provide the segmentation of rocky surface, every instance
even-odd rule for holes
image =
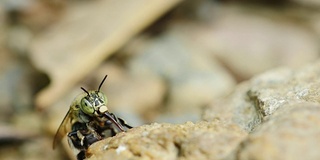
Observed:
[[[238,5],[226,5],[221,8],[213,10],[210,14],[214,15],[208,23],[193,25],[189,23],[178,23],[176,27],[178,31],[183,32],[186,39],[191,41],[193,45],[197,45],[201,48],[210,51],[218,59],[235,75],[238,80],[246,80],[257,74],[272,68],[283,65],[297,67],[309,62],[318,57],[318,47],[317,36],[307,23],[300,24],[295,21],[289,20],[287,17],[275,10],[270,10],[262,6],[253,9],[246,6]],[[293,11],[285,11],[286,14],[291,15]],[[315,15],[313,18],[319,17]],[[315,20],[313,22],[319,22]],[[313,20],[308,20],[312,22]]]
[[[153,120],[157,122],[182,123],[188,120],[192,121],[199,120],[201,107],[209,104],[214,99],[225,96],[231,92],[235,85],[235,81],[231,74],[215,59],[209,56],[207,52],[189,43],[181,33],[175,29],[171,29],[160,37],[149,42],[149,46],[141,47],[138,52],[140,53],[128,61],[129,72],[135,75],[140,75],[153,73],[162,79],[162,81],[166,82],[166,88],[167,92],[166,101],[163,108],[168,115]]]
[[[224,157],[238,145],[238,143],[248,134],[237,126],[232,124],[228,124],[218,121],[207,122],[201,121],[203,122],[195,123],[189,122],[180,125],[166,124],[161,124],[155,123],[150,125],[146,125],[129,130],[127,133],[121,133],[113,137],[98,142],[91,146],[89,151],[92,155],[89,160],[110,159],[142,159],[149,160],[147,159],[171,160],[178,159],[182,160],[203,159],[220,159]]]
[[[274,159],[284,160],[299,159],[320,159],[320,153],[318,152],[320,136],[320,117],[319,92],[320,60],[314,63],[300,68],[281,68],[267,72],[239,85],[233,93],[225,99],[215,103],[203,111],[203,121],[196,123],[188,122],[184,124],[177,125],[169,124],[160,124],[156,123],[134,128],[125,133],[121,133],[113,137],[98,142],[92,145],[89,150],[91,160],[100,159],[213,159],[236,160],[259,159],[257,160]]]
[[[213,104],[205,110],[203,118],[209,121],[214,119],[218,119],[227,121],[231,121],[237,124],[247,131],[251,131],[256,126],[263,122],[267,118],[285,105],[298,103],[301,102],[319,102],[319,82],[320,64],[319,61],[315,63],[301,68],[280,68],[272,71],[266,72],[250,80],[239,85],[235,91],[235,92],[225,99]]]
[[[54,135],[75,96],[83,92],[79,87],[84,87],[89,90],[97,89],[103,77],[108,74],[108,79],[101,89],[109,97],[108,109],[136,128],[95,144],[90,149],[93,159],[212,159],[232,160],[255,159],[320,159],[317,152],[319,135],[318,131],[319,75],[319,62],[301,68],[297,68],[313,61],[319,57],[320,17],[319,2],[315,0],[270,1],[262,0],[246,0],[244,4],[233,0],[223,0],[219,1],[205,0],[183,1],[179,0],[165,1],[160,0],[114,1],[14,0],[5,0],[0,7],[0,159],[75,159],[66,139],[62,140],[62,146],[53,151],[51,146]]]
[[[318,9],[320,6],[320,2],[316,0],[290,0],[294,3],[296,3],[300,5],[306,6],[306,7]]]
[[[51,79],[51,84],[36,97],[36,103],[39,108],[43,109],[52,104],[57,100],[63,97],[71,88],[70,84],[78,82],[88,74],[135,35],[166,12],[179,3],[182,0],[160,1],[149,1],[127,2],[126,3],[115,1],[96,1],[79,3],[75,3],[66,10],[65,14],[57,24],[50,27],[50,30],[36,37],[31,44],[31,53],[30,57],[35,65],[37,67],[47,72]],[[132,20],[139,19],[139,23]],[[143,4],[138,6],[137,2]]]
[[[262,125],[254,132],[247,137],[239,147],[236,156],[236,160],[246,160],[250,159],[261,160],[266,160],[270,159],[279,160],[299,160],[303,159],[310,160],[316,160],[320,158],[319,150],[320,146],[320,115],[320,104],[304,103],[299,103],[294,105],[284,105],[288,108],[282,110],[274,115],[271,116],[269,120]]]

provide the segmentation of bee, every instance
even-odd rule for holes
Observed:
[[[84,92],[76,97],[71,104],[70,108],[59,127],[54,138],[53,145],[53,149],[62,139],[66,135],[67,135],[69,146],[74,149],[78,150],[77,159],[82,160],[86,158],[86,151],[90,145],[96,142],[105,138],[113,136],[120,132],[123,132],[132,127],[126,123],[123,119],[119,118],[114,114],[109,112],[107,105],[108,100],[104,93],[101,92],[100,89],[107,77],[107,74],[100,84],[97,91],[88,91],[82,87],[81,88]]]

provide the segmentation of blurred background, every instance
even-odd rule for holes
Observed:
[[[316,60],[319,55],[320,17],[320,1],[313,0],[171,0],[53,0],[0,0],[0,7],[0,150],[0,159],[7,160],[25,159],[29,160],[44,159],[50,160],[63,159],[73,159],[67,143],[63,143],[57,150],[52,150],[53,136],[66,113],[74,97],[83,92],[80,87],[95,91],[106,73],[108,77],[101,90],[109,97],[109,110],[133,125],[137,126],[154,122],[162,122],[179,124],[188,121],[196,122],[201,120],[202,109],[211,103],[230,94],[236,85],[262,72],[281,66],[297,67]]]

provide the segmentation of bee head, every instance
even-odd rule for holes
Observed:
[[[100,89],[102,85],[107,77],[107,75],[106,75],[100,84],[98,90],[96,91],[88,91],[82,87],[81,88],[86,94],[87,92],[87,96],[83,97],[81,100],[80,104],[80,108],[85,114],[92,115],[99,115],[108,111],[107,104],[108,101],[106,96],[101,92],[100,93]]]

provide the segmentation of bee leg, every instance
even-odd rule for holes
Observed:
[[[80,139],[78,131],[73,131],[69,133],[68,134],[68,138],[69,146],[70,144],[71,148],[78,149],[76,150],[80,151],[77,155],[77,160],[84,160],[86,158],[85,151],[86,153],[86,148],[81,143],[81,137]]]
[[[119,120],[120,124],[124,126],[129,129],[134,128],[132,126],[128,125],[126,121],[121,118],[116,118]]]
[[[102,138],[91,125],[92,124],[87,124],[87,127],[90,132],[89,136],[91,136],[87,138],[89,138],[93,136],[94,137],[98,140],[101,140]]]
[[[80,144],[85,150],[88,149],[89,146],[97,141],[101,140],[101,136],[100,136],[94,131],[89,134],[85,135],[85,136],[79,131],[77,131],[77,136],[79,137],[80,143]]]
[[[96,133],[85,134],[81,133],[81,131],[77,130],[79,131],[74,131],[69,133],[68,135],[69,141],[69,145],[74,147],[75,148],[79,150],[84,150],[88,149],[89,146],[95,142],[101,140],[101,136]]]
[[[85,137],[78,129],[77,134],[77,136],[80,140],[80,145],[85,147],[86,150],[87,148],[86,139],[86,135]]]
[[[82,142],[84,143],[82,144],[88,148],[89,146],[97,141],[101,140],[102,139],[101,135],[97,133],[95,129],[92,127],[90,123],[89,123],[86,125],[88,130],[87,130],[89,134],[85,134],[87,135],[84,137]]]
[[[112,113],[107,112],[103,114],[105,115],[107,119],[108,120],[104,122],[109,126],[113,125],[111,124],[115,125],[120,132],[124,132],[125,131],[123,127],[118,121],[116,116]],[[115,131],[116,133],[119,131]],[[112,129],[115,130],[115,128]]]
[[[80,151],[77,155],[77,160],[84,160],[86,158],[86,154],[85,151],[81,150],[83,151]]]
[[[132,126],[128,125],[126,121],[121,118],[117,117],[115,114],[111,113],[111,116],[118,122],[123,126],[124,126],[128,129],[134,128]]]
[[[79,130],[71,132],[68,134],[69,144],[70,145],[75,146],[73,147],[77,149],[80,151],[77,155],[77,160],[83,160],[88,157],[86,157],[86,151],[90,145],[100,140],[101,140],[101,136],[99,135],[94,131],[82,130],[82,132]],[[82,134],[85,132],[87,133],[90,132],[89,134]]]
[[[68,135],[68,139],[69,139],[68,141],[70,146],[72,146],[77,149],[79,150],[83,150],[87,149],[82,145],[82,142],[81,137],[79,137],[78,131],[71,131],[73,132],[69,132]]]

